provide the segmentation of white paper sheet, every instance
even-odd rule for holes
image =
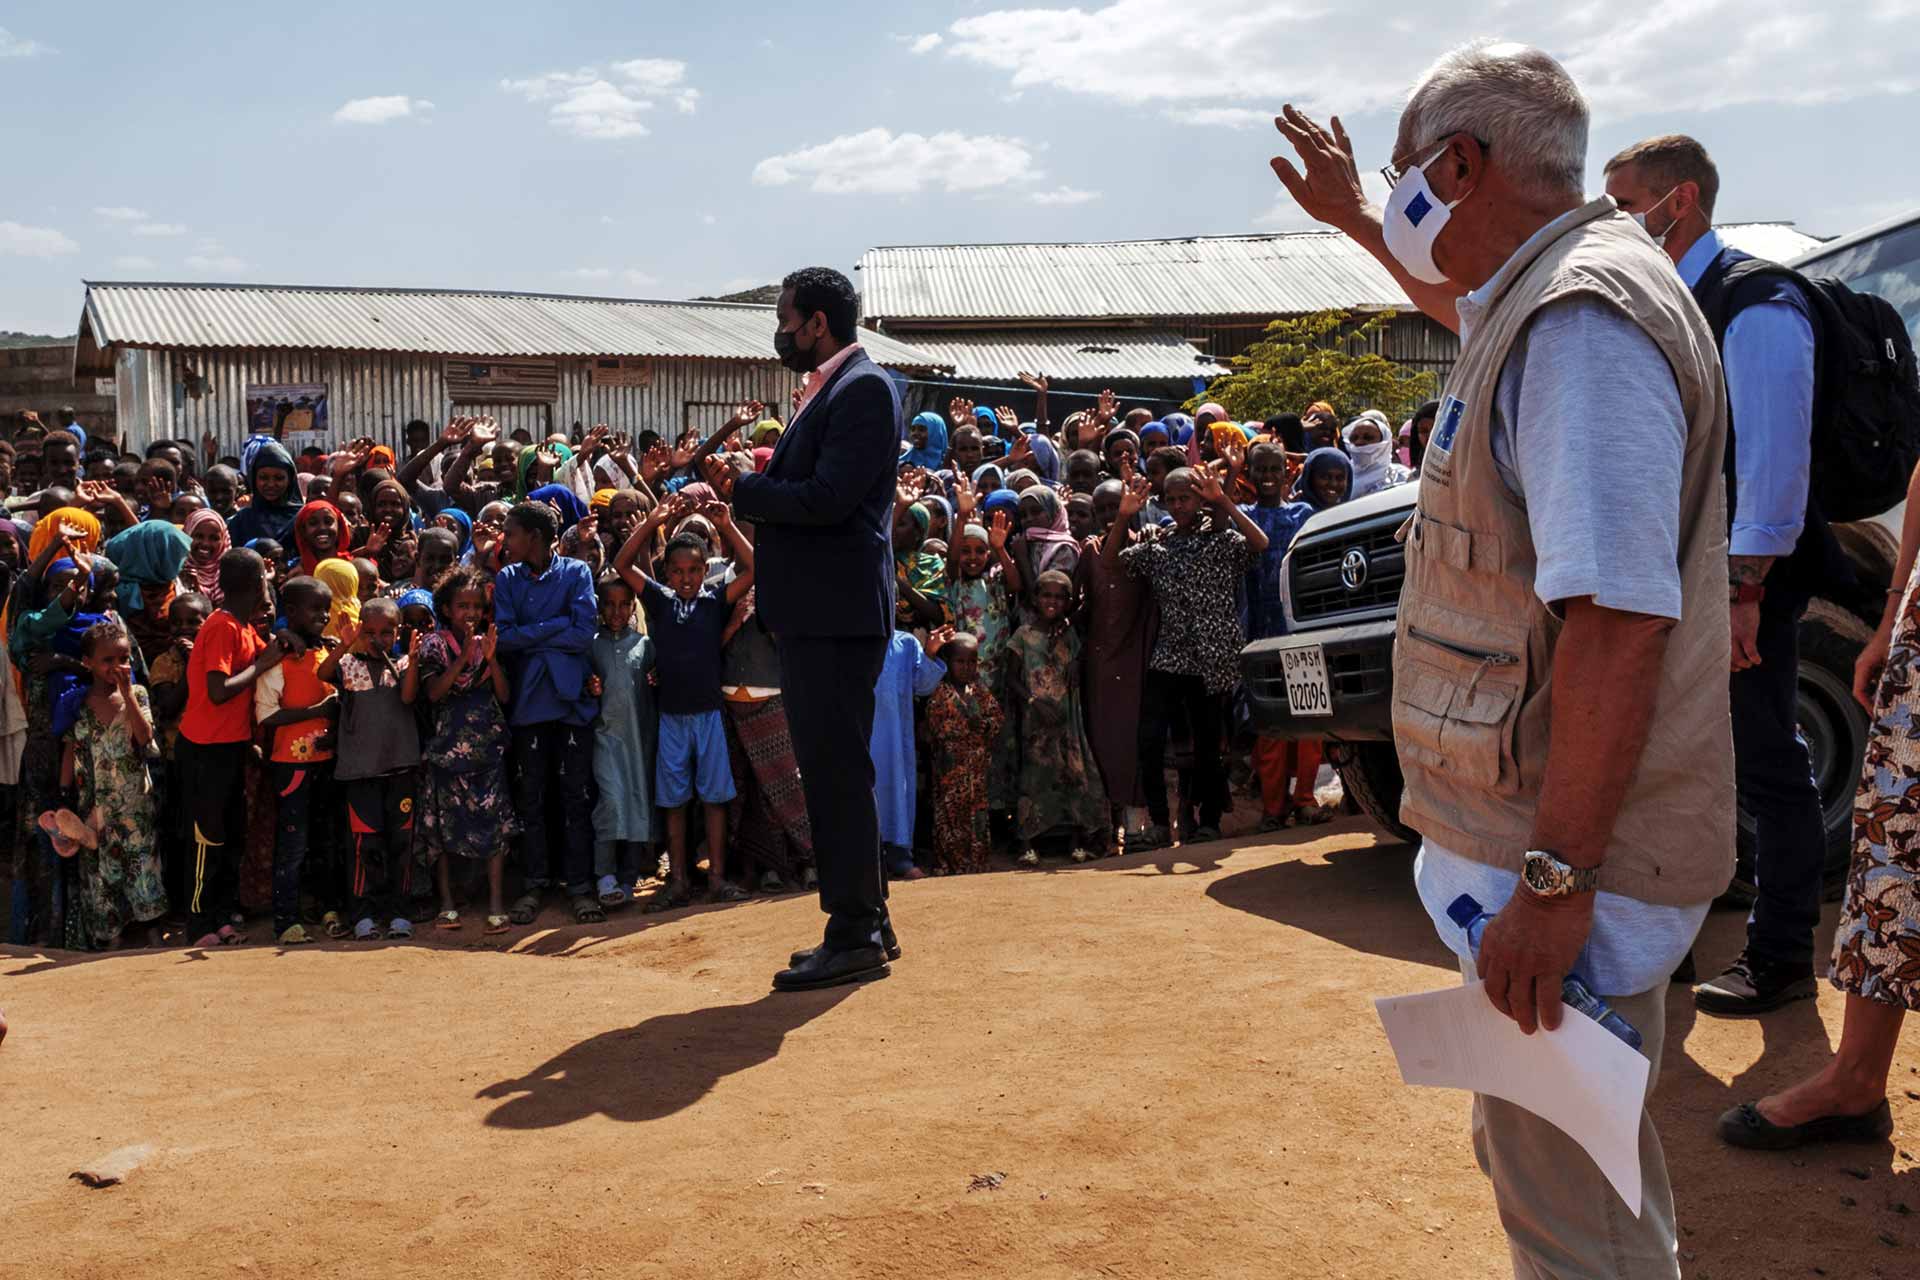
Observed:
[[[1586,1151],[1637,1218],[1641,1211],[1641,1180],[1638,1145],[1639,1125],[1649,1070],[1648,1060],[1583,1014],[1564,1007],[1560,1028],[1528,1036],[1492,1005],[1480,982],[1419,994],[1374,1000],[1407,1085],[1460,1088],[1504,1099],[1552,1123]]]

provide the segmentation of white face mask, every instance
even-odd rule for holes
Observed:
[[[1648,227],[1648,216],[1654,209],[1658,209],[1677,190],[1676,186],[1646,209],[1630,214],[1631,218],[1648,234],[1656,247],[1664,249],[1666,242],[1680,219],[1674,218],[1660,234],[1652,233]]]
[[[1387,463],[1391,447],[1390,442],[1384,439],[1373,443],[1349,445],[1348,451],[1357,473],[1373,470]]]
[[[1425,172],[1427,166],[1447,153],[1444,149],[1437,155],[1404,173],[1394,187],[1386,204],[1383,217],[1384,240],[1391,254],[1414,279],[1432,285],[1444,285],[1449,278],[1433,264],[1433,247],[1440,233],[1450,220],[1450,211],[1466,197],[1445,204],[1431,190]]]

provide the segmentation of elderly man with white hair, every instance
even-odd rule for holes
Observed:
[[[1521,45],[1480,41],[1445,54],[1416,84],[1399,121],[1384,210],[1367,202],[1344,128],[1320,126],[1289,106],[1278,123],[1300,160],[1274,159],[1273,169],[1303,208],[1371,250],[1427,313],[1460,332],[1463,344],[1430,437],[1408,547],[1394,658],[1393,724],[1407,786],[1401,818],[1424,836],[1415,883],[1438,929],[1497,1008],[1527,1033],[1560,1025],[1562,979],[1575,970],[1640,1032],[1655,1082],[1664,1045],[1666,983],[1732,871],[1734,797],[1728,703],[1727,518],[1723,471],[1728,409],[1713,337],[1666,257],[1609,198],[1584,199],[1588,107],[1567,72],[1547,54]],[[1643,1210],[1635,1217],[1578,1145],[1549,1123],[1510,1103],[1476,1098],[1475,1153],[1492,1181],[1517,1277],[1678,1276],[1673,1200],[1659,1140],[1644,1106],[1640,1123]],[[1447,908],[1467,894],[1496,915],[1475,955]]]

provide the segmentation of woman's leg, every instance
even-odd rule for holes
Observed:
[[[687,806],[683,805],[667,809],[667,819],[670,862],[668,888],[670,893],[683,893],[687,890],[689,873],[687,842]]]
[[[1847,997],[1842,1037],[1832,1059],[1812,1076],[1780,1092],[1761,1099],[1757,1105],[1765,1119],[1776,1125],[1793,1126],[1826,1116],[1863,1114],[1876,1108],[1886,1098],[1889,1073],[1906,1009],[1851,993]]]

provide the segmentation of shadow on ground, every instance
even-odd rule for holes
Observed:
[[[476,1097],[505,1099],[484,1119],[487,1126],[512,1129],[541,1129],[570,1124],[597,1114],[628,1123],[656,1120],[673,1114],[703,1099],[721,1079],[774,1059],[789,1032],[830,1011],[858,988],[846,986],[816,992],[769,993],[749,1003],[711,1007],[650,1018],[634,1026],[607,1031],[572,1046],[519,1077],[498,1082],[479,1091]]]

